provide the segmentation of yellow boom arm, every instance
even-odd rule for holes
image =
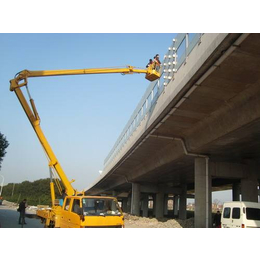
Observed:
[[[153,69],[153,65],[149,65],[151,66],[146,69],[137,69],[131,66],[129,66],[125,68],[103,68],[87,69],[65,70],[54,70],[34,71],[24,70],[18,73],[14,79],[10,80],[11,85],[10,86],[10,90],[13,91],[17,88],[24,86],[27,84],[27,78],[34,77],[41,77],[56,76],[73,75],[94,74],[106,74],[117,73],[126,74],[141,73],[145,73],[146,77],[149,81],[153,81],[159,78],[160,78],[160,73]]]
[[[18,73],[14,79],[10,80],[10,90],[15,92],[35,132],[49,159],[49,166],[55,169],[67,191],[67,195],[71,196],[75,194],[76,192],[64,172],[45,136],[44,135],[40,126],[40,119],[33,100],[30,96],[30,101],[31,107],[27,102],[20,88],[27,85],[28,78],[33,77],[38,77],[70,75],[96,74],[117,73],[126,74],[141,73],[145,73],[148,80],[153,81],[160,77],[160,73],[153,69],[153,66],[151,66],[145,70],[146,69],[137,69],[131,66],[124,68],[104,68],[90,69],[68,70],[56,70],[34,71],[24,70]]]

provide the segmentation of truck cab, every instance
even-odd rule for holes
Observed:
[[[233,202],[228,202],[224,203],[223,208],[223,210],[221,216],[221,227],[224,228],[260,228],[260,203],[250,202],[235,201]]]
[[[115,197],[111,197],[89,196],[67,196],[64,201],[60,214],[60,218],[59,222],[61,228],[94,228],[98,227],[105,228],[105,227],[120,228],[124,227],[124,220],[123,213]]]

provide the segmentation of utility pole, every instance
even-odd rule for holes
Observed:
[[[15,183],[13,183],[12,196],[13,198],[14,191]]]
[[[20,193],[17,201],[17,205],[19,203],[21,195],[21,193]]]

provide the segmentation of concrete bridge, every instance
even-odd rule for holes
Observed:
[[[106,160],[103,172],[99,179],[88,188],[87,194],[112,194],[120,199],[124,210],[136,215],[148,216],[148,201],[153,200],[154,209],[153,213],[158,218],[162,217],[167,211],[167,203],[169,199],[174,200],[174,212],[181,220],[186,218],[186,202],[188,197],[195,197],[195,227],[211,227],[212,217],[211,208],[212,200],[211,191],[229,188],[233,188],[233,200],[239,200],[241,195],[242,201],[258,201],[258,187],[260,175],[260,34],[179,34],[173,42],[165,56],[161,79],[157,82],[151,83],[139,104]]]

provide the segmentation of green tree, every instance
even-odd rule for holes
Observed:
[[[18,203],[23,199],[26,198],[28,202],[29,205],[39,205],[37,204],[51,205],[50,186],[50,180],[51,179],[47,178],[46,179],[42,179],[31,182],[29,181],[24,181],[21,183],[10,183],[3,187],[3,197],[8,201]],[[56,198],[59,199],[61,198],[61,194],[60,194],[55,185],[55,190]]]
[[[6,139],[2,133],[0,131],[0,171],[1,169],[1,164],[6,153],[6,149],[9,145],[8,141]]]

